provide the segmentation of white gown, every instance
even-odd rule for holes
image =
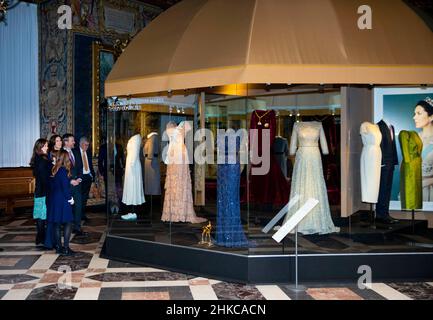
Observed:
[[[301,196],[296,205],[287,213],[284,222],[286,222],[308,199],[313,198],[319,201],[318,205],[298,224],[298,232],[306,235],[311,234],[327,234],[335,232],[339,232],[339,228],[334,226],[331,216],[326,187],[323,171],[320,150],[318,145],[320,139],[320,144],[323,154],[329,154],[326,138],[321,122],[302,122],[295,123],[290,143],[290,155],[296,154],[295,163],[292,176],[290,199],[297,195]]]
[[[142,139],[140,134],[136,134],[130,138],[127,144],[127,153],[125,173],[122,202],[128,205],[140,205],[145,203],[142,174],[142,168],[139,155],[140,156]]]
[[[361,186],[362,202],[371,203],[377,203],[379,194],[381,170],[382,152],[380,146],[382,139],[382,135],[378,126],[378,125],[368,122],[363,122],[360,128],[360,132],[363,144],[363,149],[362,149],[360,165],[361,179]]]

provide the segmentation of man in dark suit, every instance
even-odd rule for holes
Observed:
[[[81,229],[81,222],[82,200],[81,183],[83,179],[82,175],[83,169],[83,165],[79,151],[74,149],[75,143],[75,137],[71,134],[65,134],[63,137],[64,149],[68,152],[72,167],[71,168],[71,175],[72,173],[71,182],[72,188],[71,190],[74,201],[73,211],[74,215],[74,220],[73,233],[79,236],[84,234]]]
[[[82,173],[82,178],[83,180],[81,184],[82,202],[82,206],[81,217],[83,221],[88,221],[85,210],[89,196],[90,189],[92,184],[95,180],[95,174],[92,161],[92,156],[89,150],[89,144],[90,146],[89,140],[85,137],[81,137],[80,139],[79,148],[76,150],[79,151],[83,166]]]
[[[398,160],[396,148],[396,140],[394,126],[389,126],[382,119],[378,124],[378,125],[382,135],[381,147],[382,155],[380,185],[378,201],[376,205],[376,221],[380,223],[389,224],[397,223],[399,221],[390,217],[389,212],[389,206],[391,198],[391,194],[394,170],[396,165],[398,165]]]

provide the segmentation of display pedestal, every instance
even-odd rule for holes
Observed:
[[[152,225],[153,217],[153,197],[154,196],[150,195],[150,225]]]
[[[375,213],[373,209],[373,203],[370,203],[370,211],[369,215],[370,221],[371,224],[373,229],[376,229],[375,220]]]
[[[415,234],[415,211],[416,210],[412,209],[412,233]]]
[[[300,285],[299,286],[298,267],[298,226],[296,226],[295,229],[295,283],[294,287],[293,285],[288,286],[288,289],[294,292],[303,292],[307,290],[307,287]]]
[[[295,236],[295,287],[291,286],[291,290],[299,292],[305,291],[307,289],[303,286],[299,286],[298,275],[298,226],[301,221],[306,217],[319,202],[317,199],[310,198],[290,217],[272,237],[275,241],[279,242],[283,241],[292,230],[294,230]],[[287,205],[288,208],[290,206],[290,202]]]

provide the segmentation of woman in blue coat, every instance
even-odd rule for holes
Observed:
[[[71,175],[71,163],[68,154],[64,149],[57,152],[57,158],[55,164],[52,169],[52,175],[50,178],[50,188],[47,215],[48,221],[54,225],[55,245],[56,253],[69,256],[76,254],[69,247],[69,243],[71,235],[73,218],[72,207],[74,203],[71,193],[70,177]],[[62,247],[61,238],[61,229],[62,225],[64,232],[64,242]]]
[[[63,141],[59,135],[53,135],[50,139],[48,145],[49,172],[51,173],[52,169],[56,162],[56,153],[60,151],[63,147]],[[54,237],[54,228],[53,224],[49,222],[51,219],[47,218],[46,227],[46,231],[45,242],[44,244],[46,249],[53,249],[55,240]],[[47,191],[47,204],[51,197]]]

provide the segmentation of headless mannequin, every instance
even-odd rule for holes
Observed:
[[[140,210],[139,209],[139,205],[132,204],[134,205],[128,205],[127,203],[127,214],[123,215],[121,218],[124,220],[136,220]],[[141,138],[141,131],[139,127],[135,127],[130,139],[138,135],[140,135],[140,140]],[[142,162],[140,158],[140,163]],[[143,204],[145,202],[144,200]]]
[[[151,193],[149,194],[145,187],[145,194],[150,195],[150,208],[148,209],[147,205],[146,208],[147,209],[150,210],[150,223],[152,223],[153,213],[153,194]],[[147,134],[146,139],[149,139],[153,136],[158,136],[158,133],[154,131]],[[145,157],[145,161],[146,161],[146,157],[145,153],[146,153],[145,149],[146,149],[144,145],[143,148],[143,153]],[[159,150],[155,150],[155,151],[159,156]],[[143,173],[146,175],[146,172]],[[158,164],[159,166],[159,161]],[[146,166],[145,169],[146,171]],[[145,180],[146,182],[146,177]]]

